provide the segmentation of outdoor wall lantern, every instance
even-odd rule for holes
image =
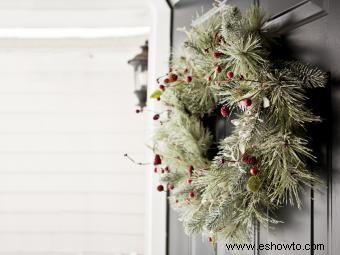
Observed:
[[[139,101],[137,105],[139,106],[142,111],[145,106],[146,106],[147,100],[147,79],[148,59],[148,42],[147,40],[143,46],[141,46],[142,52],[138,54],[132,59],[128,61],[128,64],[132,65],[134,69],[135,88],[134,92],[136,95]]]

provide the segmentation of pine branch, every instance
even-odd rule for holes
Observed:
[[[283,65],[290,73],[291,75],[296,77],[300,81],[301,85],[305,87],[310,88],[324,87],[326,84],[328,79],[328,75],[327,74],[316,67],[311,65],[296,61],[292,61],[288,62],[284,62]]]

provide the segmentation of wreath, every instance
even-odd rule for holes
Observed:
[[[267,18],[259,7],[252,7],[242,15],[239,9],[233,6],[225,6],[217,15],[185,32],[187,36],[184,46],[184,56],[173,60],[168,74],[158,79],[159,87],[150,97],[160,99],[166,110],[161,114],[155,114],[154,119],[159,122],[153,141],[155,172],[159,173],[161,184],[157,187],[158,191],[169,190],[169,199],[172,207],[180,213],[180,218],[187,233],[201,233],[213,243],[221,239],[233,242],[248,242],[252,236],[254,221],[266,226],[281,222],[273,214],[277,209],[288,204],[299,207],[303,206],[299,195],[304,185],[311,186],[320,181],[310,170],[310,160],[315,160],[309,145],[306,128],[307,123],[319,122],[320,118],[314,115],[306,104],[307,99],[306,90],[325,86],[328,76],[318,68],[293,59],[280,53],[283,38],[263,28]],[[234,127],[230,135],[219,141],[217,146],[206,121],[217,113]],[[213,156],[214,146],[219,148]]]

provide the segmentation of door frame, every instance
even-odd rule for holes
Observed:
[[[157,87],[156,79],[168,71],[171,42],[172,8],[166,1],[150,0],[149,4],[151,16],[151,31],[149,41],[148,75],[148,94],[150,95]],[[155,187],[159,184],[159,179],[158,175],[155,175],[152,166],[150,166],[146,175],[146,205],[145,246],[145,254],[150,255],[166,255],[167,249],[167,206],[168,208],[166,192],[157,192]],[[160,106],[153,100],[148,100],[148,108],[152,111],[159,111]],[[147,137],[151,137],[155,129],[154,123],[150,115],[148,126],[150,133]],[[147,156],[151,163],[153,159],[153,154],[150,149]]]

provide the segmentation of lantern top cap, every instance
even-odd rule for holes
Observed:
[[[148,57],[148,41],[145,41],[145,44],[141,46],[142,52],[138,54],[132,59],[128,61],[128,64],[130,64],[134,66],[141,64],[143,64],[147,63]]]

